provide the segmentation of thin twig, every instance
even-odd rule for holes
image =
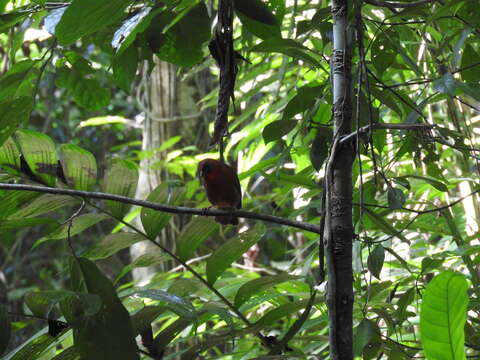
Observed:
[[[242,211],[236,210],[228,211],[212,209],[202,209],[179,206],[175,206],[165,205],[143,200],[117,195],[99,192],[92,192],[68,189],[55,188],[42,186],[19,184],[12,184],[0,183],[0,189],[7,190],[16,190],[31,191],[45,193],[74,196],[84,198],[110,200],[133,205],[149,208],[163,212],[178,214],[185,214],[205,216],[231,216],[241,218],[246,218],[285,225],[319,234],[320,232],[319,227],[309,223],[297,221],[270,215],[259,214],[247,211]]]
[[[364,126],[353,132],[345,136],[340,140],[340,144],[343,145],[351,141],[356,138],[358,134],[367,134],[369,131],[382,129],[393,130],[412,130],[416,131],[421,130],[428,130],[437,127],[435,124],[425,124],[421,123],[411,124],[401,124],[379,123],[375,123],[373,124]]]

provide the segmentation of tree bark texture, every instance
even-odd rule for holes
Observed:
[[[352,120],[351,77],[351,46],[347,36],[347,9],[349,5],[347,0],[333,0],[332,4],[333,26],[333,53],[331,63],[331,71],[333,91],[333,111],[334,133],[329,159],[326,166],[325,181],[326,201],[324,241],[328,275],[327,298],[330,326],[329,332],[330,344],[330,358],[344,360],[353,358],[352,347],[353,273],[352,268],[352,245],[353,235],[352,212],[352,164],[354,157],[354,147],[340,144],[341,137],[350,133]]]
[[[176,86],[177,82],[175,68],[172,64],[156,60],[156,65],[149,77],[147,66],[145,66],[143,77],[144,94],[143,99],[143,105],[145,112],[142,134],[142,150],[152,150],[160,147],[163,142],[172,136],[172,127],[177,125],[173,122],[163,121],[172,118],[175,114]],[[135,198],[143,199],[165,179],[165,173],[158,169],[152,168],[152,165],[165,158],[165,154],[158,152],[150,156],[143,158],[140,163],[139,179]],[[157,252],[158,248],[153,245],[149,242],[141,242],[131,246],[130,252],[133,259],[152,251]],[[155,273],[156,269],[152,267],[135,268],[132,272],[134,280],[143,283],[149,280]],[[174,241],[169,241],[169,231],[167,227],[159,236],[159,241],[165,246],[171,248]],[[136,218],[136,227],[141,227],[141,223],[139,217]]]

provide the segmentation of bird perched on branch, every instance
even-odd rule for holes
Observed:
[[[240,184],[237,174],[230,166],[218,160],[212,159],[204,159],[198,165],[198,174],[207,194],[207,197],[211,204],[221,210],[227,210],[240,209],[242,196]],[[238,225],[238,218],[231,216],[216,216],[215,220],[220,223],[225,225],[227,224]]]

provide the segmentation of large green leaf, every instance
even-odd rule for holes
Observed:
[[[32,97],[20,97],[12,100],[8,100],[0,102],[0,146],[17,130],[18,125],[24,123],[29,119],[33,106],[33,101]]]
[[[317,57],[312,51],[295,40],[289,39],[278,38],[274,37],[275,38],[269,38],[257,45],[252,48],[252,51],[257,52],[265,52],[270,53],[275,52],[283,54],[305,62],[315,67],[321,67],[320,61]]]
[[[55,29],[55,34],[62,45],[67,46],[72,44],[81,37],[92,33],[119,20],[122,16],[126,8],[131,2],[131,0],[118,0],[114,1],[106,0],[73,0],[67,8]]]
[[[309,302],[307,298],[306,300],[302,300],[288,303],[281,305],[269,311],[256,322],[255,325],[264,326],[270,326],[276,321],[284,317],[289,316],[305,308]],[[326,301],[324,298],[318,298],[314,301],[317,303]]]
[[[265,144],[269,143],[269,142],[281,139],[285,135],[294,129],[298,122],[293,120],[279,120],[271,123],[266,126],[263,131],[262,134]]]
[[[12,100],[24,96],[32,96],[38,74],[38,71],[35,66],[38,62],[30,60],[23,60],[13,65],[5,74],[0,77],[0,99],[4,101],[8,99]]]
[[[213,234],[219,230],[219,224],[206,217],[200,216],[194,218],[187,224],[184,227],[176,242],[177,248],[177,255],[185,262],[194,256],[195,252],[200,245]]]
[[[30,292],[25,295],[24,300],[25,303],[32,313],[34,315],[38,317],[49,318],[50,312],[56,304],[72,294],[72,292],[68,291],[44,291],[40,292]]]
[[[70,227],[70,221],[60,227],[49,234],[39,239],[33,244],[32,249],[47,241],[63,239],[67,238],[70,230],[70,236],[76,235],[80,233],[86,229],[102,221],[110,218],[108,215],[95,213],[88,214],[84,214],[74,218],[71,222],[72,222]]]
[[[467,306],[469,301],[467,293],[468,284],[464,276],[458,273],[451,271],[446,271],[436,276],[427,286],[423,294],[420,316],[420,324],[421,340],[426,358],[434,360],[459,360],[466,359],[464,344],[464,329],[467,313]]]
[[[263,39],[266,39],[272,37],[281,37],[281,30],[279,22],[264,3],[260,0],[234,0],[234,7],[237,15],[245,28],[253,34]]]
[[[74,144],[63,144],[59,150],[59,155],[64,175],[69,185],[73,186],[74,189],[88,191],[93,189],[97,179],[97,167],[95,158],[89,151],[85,150]]]
[[[207,261],[206,269],[208,282],[213,284],[224,271],[235,261],[252,246],[260,240],[265,232],[265,228],[258,224],[256,227],[248,231],[242,233],[229,240],[218,248]]]
[[[385,255],[385,251],[382,245],[377,245],[369,255],[367,260],[368,268],[372,275],[379,279],[380,279],[380,273],[384,263]]]
[[[8,191],[3,191],[0,197],[0,219],[4,219],[19,211],[17,210],[30,201],[41,195],[37,193],[18,190],[6,190]],[[27,215],[23,217],[28,217]]]
[[[9,216],[10,219],[19,219],[35,217],[40,215],[54,211],[66,206],[72,205],[80,201],[70,196],[63,195],[49,194],[40,195],[36,193],[32,193],[23,191],[23,194],[30,195],[30,199],[36,196],[40,196],[35,199],[28,204],[22,207],[22,204],[18,204],[19,209]]]
[[[201,61],[203,55],[202,44],[210,39],[210,24],[206,7],[203,2],[194,7],[176,23],[167,30],[160,38],[158,50],[155,51],[160,59],[184,67],[189,67]]]
[[[51,187],[55,186],[57,173],[57,166],[58,160],[54,141],[48,136],[41,133],[29,130],[20,130],[15,133],[15,138],[20,148],[22,154],[31,171],[44,184]]]
[[[15,350],[10,353],[4,358],[1,360],[27,360],[38,359],[43,352],[54,342],[55,338],[45,333],[43,333],[38,336],[32,338]]]
[[[103,181],[103,188],[104,192],[119,195],[130,197],[134,197],[138,181],[138,170],[136,165],[130,161],[120,159],[116,159],[111,161],[105,173]],[[122,218],[126,213],[131,205],[118,202],[110,201],[105,201],[106,205],[115,217]]]
[[[143,236],[135,233],[125,232],[119,232],[112,234],[106,236],[106,237],[82,254],[82,256],[91,260],[97,260],[107,258],[121,250],[126,248],[138,242],[147,240]]]
[[[354,330],[354,337],[353,348],[354,356],[360,356],[365,346],[373,339],[375,335],[379,333],[378,326],[372,321],[367,319],[363,319],[360,323]]]
[[[168,223],[173,214],[158,211],[153,209],[146,208],[142,208],[140,217],[145,231],[150,238],[155,238]],[[180,204],[184,196],[184,189],[179,187],[172,187],[166,182],[156,187],[147,197],[147,201],[155,202],[161,204],[177,205]]]
[[[19,176],[21,167],[20,156],[20,152],[17,145],[10,136],[0,147],[0,166],[8,172]]]
[[[87,291],[91,294],[95,294],[99,296],[103,304],[101,310],[95,315],[87,317],[76,326],[74,328],[74,344],[83,359],[119,360],[135,360],[139,358],[130,317],[128,312],[122,304],[118,297],[112,284],[99,270],[94,263],[87,259],[79,258],[74,260],[82,275]]]
[[[241,306],[244,303],[251,297],[256,294],[264,291],[280,283],[293,280],[298,280],[302,277],[286,274],[281,274],[279,275],[267,276],[252,280],[242,285],[239,289],[235,297],[234,305],[237,307]]]
[[[7,312],[6,308],[7,307],[2,304],[0,304],[0,355],[2,355],[5,351],[9,343],[11,331],[11,328],[10,323],[7,317]]]
[[[135,296],[143,298],[147,298],[160,301],[166,303],[166,306],[181,317],[189,319],[192,321],[197,317],[195,309],[191,303],[187,300],[179,296],[171,294],[163,290],[153,289],[146,290],[142,290],[135,292]]]

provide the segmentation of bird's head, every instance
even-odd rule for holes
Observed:
[[[197,172],[200,179],[204,178],[203,179],[217,167],[218,167],[220,162],[218,160],[210,159],[206,159],[202,161],[198,164],[198,168]]]

